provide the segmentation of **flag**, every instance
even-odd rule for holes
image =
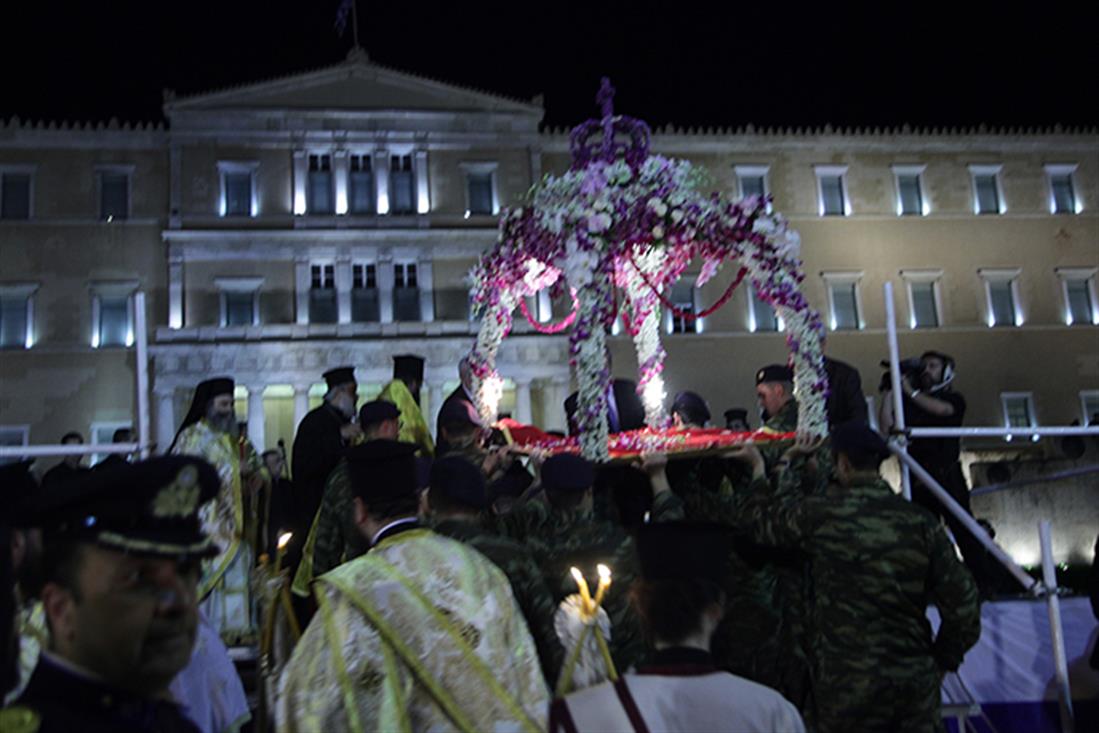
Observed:
[[[352,4],[355,0],[341,0],[334,25],[335,30],[340,37],[344,35],[347,25],[349,16],[352,10]]]

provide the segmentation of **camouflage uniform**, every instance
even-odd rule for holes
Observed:
[[[450,518],[437,522],[433,528],[436,533],[467,544],[485,556],[501,569],[507,577],[536,645],[545,677],[552,685],[562,665],[564,651],[555,633],[553,620],[556,604],[543,578],[539,567],[525,547],[518,543],[492,533],[474,518],[467,520]]]
[[[806,621],[812,601],[808,556],[799,550],[761,546],[745,533],[738,533],[735,539],[726,582],[726,613],[713,638],[713,652],[719,667],[778,690],[810,719],[812,705],[810,664],[807,650],[810,642]],[[732,481],[732,492],[710,491],[698,482],[684,482],[675,488],[681,492],[688,519],[739,525],[744,506],[753,489],[750,474],[736,466],[726,474]],[[818,467],[815,474],[807,470],[805,459],[799,459],[785,474],[800,479],[799,490],[809,494],[822,493],[831,472],[831,459],[828,449],[822,448],[815,457]],[[798,404],[792,399],[764,424],[764,430],[779,433],[794,432],[797,427]],[[759,447],[769,473],[787,448],[787,444],[765,443]]]
[[[797,488],[798,477],[782,472],[775,492],[763,480],[757,481],[742,518],[742,529],[750,529],[762,543],[807,551],[813,558],[812,575],[815,591],[812,618],[812,658],[816,696],[816,725],[821,732],[850,730],[928,731],[941,729],[940,688],[943,672],[956,669],[981,632],[977,589],[970,574],[958,560],[936,517],[896,495],[883,480],[852,487],[831,486],[825,497],[803,497]],[[924,612],[928,603],[937,604],[943,620],[935,640]]]
[[[326,482],[320,509],[316,519],[315,540],[312,558],[312,578],[318,577],[346,561],[362,555],[370,546],[354,521],[353,495],[346,461],[341,461],[330,474]]]
[[[636,576],[636,557],[632,537],[620,526],[604,520],[597,519],[590,513],[578,510],[556,511],[541,502],[529,502],[512,513],[495,518],[493,525],[497,532],[525,544],[538,564],[555,605],[578,590],[569,570],[574,566],[580,569],[590,581],[597,577],[596,566],[602,562],[613,570],[613,585],[603,604],[613,626],[609,646],[619,673],[637,665],[645,658],[646,648],[637,619],[628,602],[628,590]],[[669,492],[662,492],[655,497],[651,515],[652,521],[669,521],[683,517],[681,501]]]

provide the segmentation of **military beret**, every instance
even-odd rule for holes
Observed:
[[[711,414],[707,404],[703,398],[695,392],[683,391],[676,395],[672,405],[672,413],[678,413],[688,421],[702,426],[711,419]]]
[[[399,419],[400,415],[399,409],[393,403],[383,400],[374,400],[369,402],[364,403],[360,409],[358,418],[360,427],[364,428],[388,420],[395,420]]]
[[[784,365],[773,364],[764,367],[759,370],[756,375],[756,384],[771,382],[793,382],[794,378],[793,370]]]
[[[350,366],[344,366],[342,367],[334,368],[326,372],[322,375],[329,389],[333,389],[341,385],[355,382],[354,371],[354,367]]]
[[[543,489],[550,493],[571,493],[580,492],[592,487],[595,479],[594,467],[590,462],[578,455],[563,453],[551,457],[544,462],[541,471]]]
[[[415,455],[417,448],[415,444],[386,439],[375,439],[351,448],[346,451],[351,486],[353,493],[368,505],[372,502],[384,502],[414,496],[419,488]]]
[[[732,546],[732,540],[727,527],[714,523],[692,522],[663,522],[643,525],[638,530],[636,541],[641,576],[647,580],[705,579],[721,585],[727,570]]]
[[[453,502],[472,509],[483,510],[488,504],[488,500],[484,475],[480,469],[461,456],[449,456],[435,461],[431,469],[430,482],[431,488],[440,492]]]
[[[169,557],[216,555],[219,549],[202,531],[198,508],[215,497],[220,485],[220,479],[215,468],[202,459],[190,456],[162,456],[135,463],[120,462],[98,468],[51,488],[35,509],[34,523],[42,528],[46,538],[61,538],[94,543],[101,546],[134,554]]]
[[[837,426],[832,432],[830,437],[833,451],[837,455],[841,453],[848,455],[855,463],[864,464],[874,459],[879,462],[889,457],[890,452],[885,442],[879,434],[863,423],[852,421]]]

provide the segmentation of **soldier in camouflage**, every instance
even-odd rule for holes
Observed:
[[[562,665],[563,650],[554,630],[553,619],[556,605],[538,566],[529,552],[523,545],[493,533],[482,523],[482,514],[490,507],[484,477],[478,467],[461,457],[452,455],[437,460],[432,468],[429,489],[425,498],[424,514],[429,515],[435,532],[472,546],[504,571],[535,642],[546,679],[552,686]]]
[[[574,565],[588,577],[595,577],[597,564],[606,564],[613,570],[615,586],[607,596],[604,606],[612,623],[610,649],[616,666],[621,672],[636,665],[646,657],[645,644],[636,618],[629,606],[626,591],[636,576],[636,561],[632,537],[619,525],[595,518],[592,511],[595,470],[589,462],[576,455],[562,454],[547,459],[541,469],[541,480],[548,504],[538,501],[528,502],[509,514],[496,517],[495,525],[499,533],[526,544],[539,566],[556,604],[577,590],[569,571]],[[654,497],[651,521],[661,521],[682,518],[682,505],[669,489],[664,471],[667,461],[663,455],[645,456],[643,465],[653,483]]]
[[[944,672],[955,670],[980,634],[979,601],[973,577],[957,558],[939,522],[927,510],[904,501],[879,477],[878,466],[889,453],[880,437],[863,424],[840,425],[831,436],[838,480],[824,496],[803,496],[793,471],[780,464],[773,487],[767,483],[763,458],[753,446],[736,451],[753,469],[753,493],[743,510],[739,529],[770,545],[801,550],[812,556],[813,609],[811,657],[816,695],[815,723],[818,731],[932,731],[941,729],[940,688]],[[930,602],[938,607],[943,623],[934,639],[924,610]],[[813,452],[817,446],[802,439],[787,453],[792,457]]]

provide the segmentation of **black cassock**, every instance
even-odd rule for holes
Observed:
[[[325,482],[342,457],[345,443],[341,435],[341,427],[349,421],[326,402],[307,414],[300,424],[293,444],[292,469],[294,499],[291,503],[293,517],[292,522],[295,544],[300,547],[304,542],[322,501]]]

